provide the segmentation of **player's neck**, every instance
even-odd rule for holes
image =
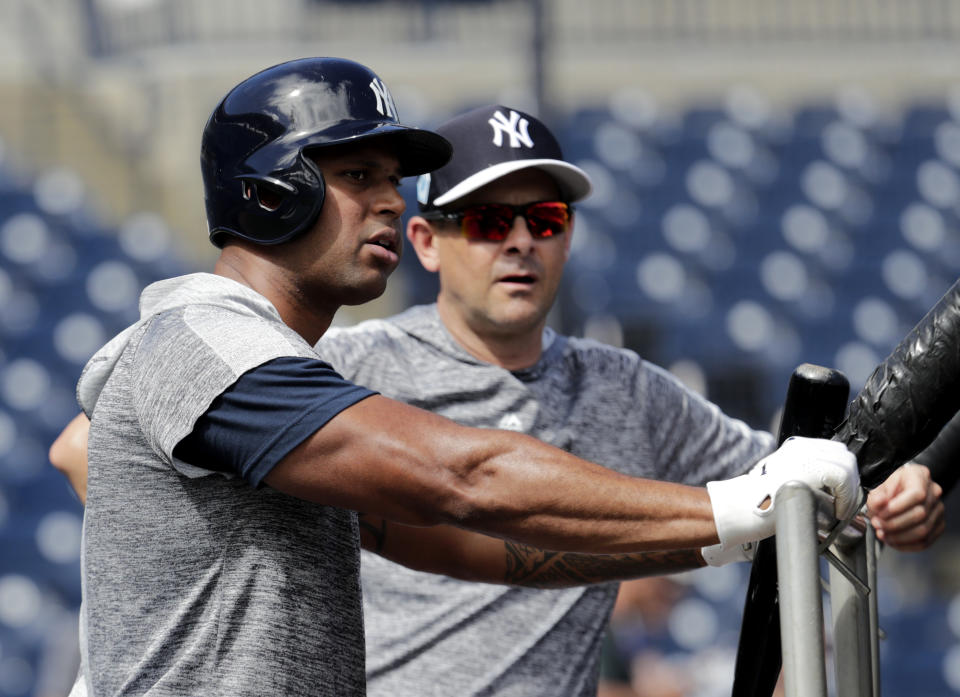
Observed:
[[[448,308],[442,302],[438,302],[438,313],[445,327],[459,345],[471,355],[479,360],[513,371],[529,368],[539,360],[542,353],[542,337],[545,321],[527,329],[519,330],[512,329],[499,331],[495,328],[476,327]]]
[[[229,278],[249,287],[263,296],[274,306],[284,323],[305,339],[310,345],[314,345],[329,327],[338,307],[316,307],[305,301],[295,285],[290,282],[274,265],[262,263],[258,256],[234,252],[234,248],[227,248],[221,254],[214,267],[214,273]]]

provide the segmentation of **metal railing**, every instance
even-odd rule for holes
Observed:
[[[880,697],[879,630],[877,618],[877,542],[869,522],[858,521],[842,530],[835,540],[820,541],[817,534],[817,518],[821,504],[817,495],[801,482],[788,482],[777,493],[776,521],[780,619],[785,697],[827,697],[827,665],[824,632],[823,595],[819,558],[822,553],[829,562],[829,584],[835,676],[836,697]]]

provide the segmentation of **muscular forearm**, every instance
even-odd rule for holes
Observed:
[[[672,573],[694,569],[705,565],[699,550],[676,550],[609,555],[598,555],[552,552],[529,546],[507,541],[504,545],[506,556],[506,568],[504,583],[542,588],[558,588],[632,579]]]
[[[553,550],[609,554],[668,549],[691,549],[716,543],[718,539],[710,498],[703,488],[632,478],[588,462],[520,433],[461,427],[447,419],[375,395],[345,410],[281,461],[267,477],[267,484],[298,497],[369,513],[396,522],[419,526],[444,523]]]
[[[467,475],[471,487],[470,496],[476,508],[454,523],[500,537],[509,538],[547,549],[592,553],[623,553],[664,549],[693,548],[712,543],[716,536],[712,509],[704,489],[625,476],[579,459],[534,440],[511,433],[504,433],[501,449],[485,459]]]
[[[550,551],[532,546],[499,539],[457,528],[442,525],[429,528],[408,526],[390,522],[378,517],[360,514],[361,539],[365,548],[393,561],[418,570],[446,575],[470,581],[544,588],[559,588],[595,584],[678,572],[705,566],[698,550],[681,550],[605,555]]]

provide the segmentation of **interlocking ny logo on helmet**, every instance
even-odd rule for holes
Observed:
[[[378,77],[371,81],[369,86],[373,90],[377,100],[376,108],[380,114],[394,119],[398,118],[396,107],[391,94],[384,83]]]
[[[262,244],[282,243],[311,228],[320,213],[326,188],[320,170],[307,154],[308,150],[374,138],[390,139],[405,176],[421,174],[442,166],[450,157],[451,145],[440,135],[400,124],[392,96],[383,81],[366,66],[341,58],[306,58],[275,65],[239,83],[217,104],[204,129],[201,148],[201,166],[210,239],[221,248],[230,235]],[[264,202],[260,192],[264,187],[270,192],[269,203]]]

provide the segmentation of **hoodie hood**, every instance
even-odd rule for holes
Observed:
[[[208,273],[198,273],[159,281],[148,286],[140,293],[140,319],[117,335],[101,348],[86,364],[77,385],[77,401],[87,417],[91,417],[101,392],[130,341],[150,320],[160,314],[192,305],[202,304],[215,294],[217,305],[242,314],[280,320],[279,313],[267,299],[252,289],[228,278]]]

